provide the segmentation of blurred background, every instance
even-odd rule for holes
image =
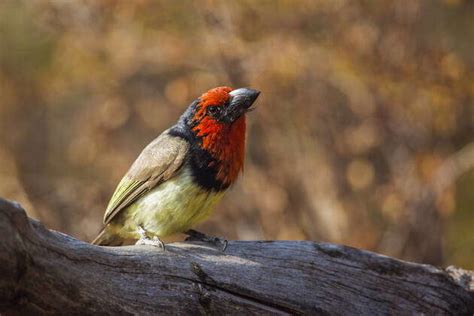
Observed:
[[[207,233],[233,239],[303,239],[342,243],[405,259],[441,265],[455,264],[474,270],[474,2],[458,0],[351,1],[347,0],[307,1],[78,1],[0,0],[0,197],[19,201],[30,215],[50,227],[89,242],[101,228],[103,211],[116,185],[145,145],[175,121],[191,101],[210,88],[223,85],[261,89],[257,110],[250,114],[245,172],[237,184],[227,195],[212,217],[198,228]]]

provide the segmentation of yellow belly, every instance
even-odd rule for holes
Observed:
[[[172,234],[186,231],[209,216],[215,206],[223,196],[224,192],[210,192],[204,190],[192,182],[191,173],[184,167],[180,174],[156,187],[127,208],[123,210],[120,223],[113,225],[114,230],[120,235],[125,238],[138,238],[138,226],[143,227],[147,232],[151,236],[165,237]]]

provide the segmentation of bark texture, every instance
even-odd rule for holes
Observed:
[[[230,241],[225,253],[199,243],[168,243],[166,252],[151,246],[135,246],[112,248],[94,246],[58,232],[48,230],[39,223],[28,218],[24,210],[17,204],[0,199],[0,313],[5,314],[44,314],[48,313],[77,314],[310,314],[357,314],[370,315],[423,313],[428,314],[474,314],[473,273],[454,267],[443,270],[432,266],[406,262],[345,246],[305,241]]]

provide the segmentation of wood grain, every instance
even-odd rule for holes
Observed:
[[[474,293],[472,289],[472,272],[450,267],[453,276],[441,269],[432,266],[406,262],[346,246],[306,241],[230,241],[225,253],[203,244],[193,243],[176,243],[167,245],[166,251],[150,246],[106,247],[94,246],[58,232],[47,230],[40,223],[28,218],[24,210],[17,204],[0,199],[0,312],[6,314],[111,314],[115,315],[198,314],[256,314],[271,315],[306,314],[316,315],[335,314],[348,315],[423,314],[474,314]]]

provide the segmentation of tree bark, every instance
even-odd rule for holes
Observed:
[[[24,210],[17,204],[0,199],[0,312],[6,314],[148,314],[358,314],[368,315],[422,313],[427,314],[474,314],[473,273],[452,267],[446,271],[432,266],[412,263],[345,246],[305,241],[231,241],[224,253],[207,245],[196,243],[178,243],[168,244],[165,252],[153,246],[103,247],[94,246],[58,232],[48,230],[38,222],[28,218]]]

